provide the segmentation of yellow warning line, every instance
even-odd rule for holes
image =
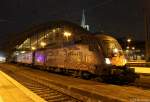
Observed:
[[[2,97],[0,95],[0,102],[4,102]]]

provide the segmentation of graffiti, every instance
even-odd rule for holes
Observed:
[[[75,51],[69,51],[67,54],[67,56],[82,56],[82,52],[78,51],[77,52]]]
[[[81,51],[71,50],[63,49],[64,53],[64,56],[70,57],[68,56],[82,56],[83,53]]]

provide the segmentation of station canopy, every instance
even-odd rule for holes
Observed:
[[[67,34],[71,33],[78,34],[85,34],[89,33],[89,32],[78,25],[67,21],[51,21],[53,22],[49,22],[38,25],[36,25],[25,31],[20,33],[15,34],[15,35],[14,39],[12,39],[10,44],[4,47],[8,48],[6,49],[10,51],[19,50],[30,50],[32,46],[39,46],[39,44],[43,44],[41,45],[45,46],[45,43],[48,43],[53,40],[53,36],[52,35],[58,36],[59,38],[59,33],[65,33],[67,37],[68,36],[70,36]],[[57,40],[56,38],[55,40]]]

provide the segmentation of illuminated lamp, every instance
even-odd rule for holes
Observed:
[[[36,50],[36,47],[31,47],[32,50]]]
[[[43,48],[44,46],[45,48],[46,44],[45,42],[41,42],[40,44]]]

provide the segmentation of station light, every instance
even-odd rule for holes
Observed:
[[[109,58],[105,58],[105,63],[107,64],[111,64],[111,62]]]
[[[67,39],[68,41],[68,39],[71,35],[71,33],[69,32],[64,32],[64,35]]]
[[[71,33],[69,32],[64,32],[64,36],[67,37],[71,36]]]
[[[128,46],[125,48],[129,49],[129,46]]]
[[[135,47],[132,47],[132,50],[135,50]]]
[[[54,34],[56,31],[55,29],[52,30]]]
[[[25,51],[21,51],[22,54],[26,52]]]
[[[36,50],[36,47],[32,46],[34,47],[31,47],[32,50]]]
[[[126,53],[129,53],[129,50],[127,48]]]
[[[128,38],[127,41],[129,44],[131,42],[131,38]]]
[[[43,48],[44,46],[45,48],[46,44],[45,42],[41,42],[40,44]]]

